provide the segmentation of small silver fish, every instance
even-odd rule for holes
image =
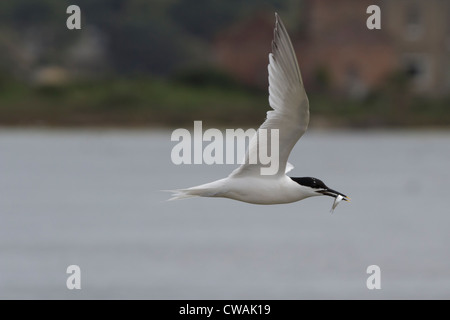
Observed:
[[[330,211],[332,214],[334,211],[334,210],[341,201],[345,199],[343,196],[339,195],[335,198],[335,200]]]

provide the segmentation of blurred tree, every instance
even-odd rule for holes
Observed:
[[[120,0],[102,0],[96,1],[80,0],[76,2],[80,5],[85,15],[85,21],[101,30],[106,38],[108,56],[113,65],[113,69],[122,74],[151,73],[164,74],[170,71],[190,56],[183,51],[183,35],[167,18],[167,9],[172,1]]]
[[[68,34],[65,22],[67,17],[66,12],[67,2],[63,1],[41,0],[43,1],[23,0],[5,1],[0,2],[0,45],[7,49],[2,54],[2,58],[12,62],[12,73],[16,74],[18,73],[22,74],[28,72],[34,65],[49,63],[57,63],[61,61],[61,53],[66,46],[77,38],[79,34],[73,33]]]
[[[244,15],[250,14],[257,10],[271,8],[278,9],[284,7],[291,0],[249,0],[245,1],[235,0],[198,0],[194,2],[187,0],[179,0],[170,7],[169,13],[175,23],[188,32],[194,35],[198,36],[207,40],[212,38],[223,28]]]
[[[195,1],[181,0],[48,0],[17,0],[13,1],[0,1],[0,48],[10,48],[1,55],[3,61],[15,61],[16,68],[30,70],[37,66],[50,64],[65,65],[69,51],[87,28],[97,30],[103,41],[105,54],[111,70],[123,74],[147,73],[154,74],[167,74],[179,68],[202,60],[208,62],[208,43],[219,31],[244,15],[251,14],[258,10],[275,10],[288,7],[292,0],[199,0]],[[82,29],[78,31],[70,31],[66,28],[67,6],[73,4],[81,7],[81,17]],[[19,60],[18,56],[27,57]]]

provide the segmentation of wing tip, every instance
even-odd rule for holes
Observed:
[[[287,35],[287,31],[281,18],[278,14],[279,13],[275,12],[275,21],[276,19],[274,31],[276,31],[277,34],[278,32],[278,36],[281,37],[280,32],[286,34],[289,39],[289,36]]]

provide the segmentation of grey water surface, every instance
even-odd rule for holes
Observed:
[[[173,165],[170,155],[175,143],[170,141],[170,131],[0,129],[0,298],[51,299],[132,299],[310,299],[450,298],[450,131],[309,131],[296,146],[290,158],[295,167],[290,176],[313,176],[321,179],[330,187],[350,196],[353,202],[340,204],[334,214],[329,214],[333,198],[317,197],[286,205],[260,206],[223,199],[194,199],[166,202],[170,195],[159,190],[187,187],[225,177],[236,165]],[[381,290],[368,290],[366,268],[377,264],[381,269]],[[68,265],[78,265],[81,270],[81,290],[67,290]]]

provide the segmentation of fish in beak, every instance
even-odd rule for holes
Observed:
[[[335,198],[335,200],[330,211],[332,214],[334,211],[334,210],[341,201],[346,201],[350,202],[350,198],[347,196],[343,194],[332,189],[327,188],[319,191],[318,192],[324,195],[330,196]]]

